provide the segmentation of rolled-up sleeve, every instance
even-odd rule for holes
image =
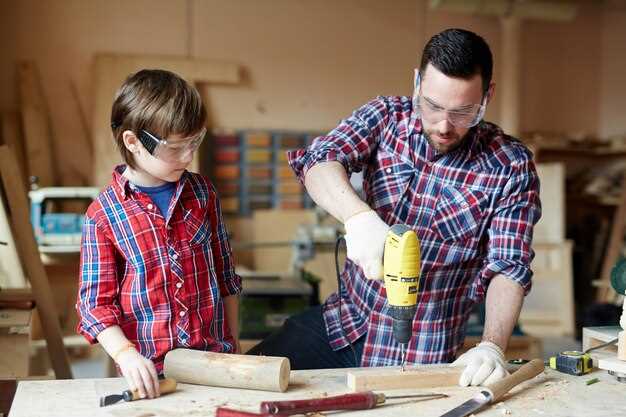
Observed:
[[[80,266],[80,280],[76,308],[79,319],[76,332],[83,335],[90,343],[97,343],[97,335],[108,327],[120,324],[121,312],[118,300],[119,287],[115,259],[115,247],[104,231],[99,228],[95,221],[86,216],[83,227],[81,247]]]
[[[527,295],[531,288],[532,271],[530,267],[534,254],[531,246],[534,226],[541,217],[541,207],[539,195],[539,179],[534,164],[530,158],[513,165],[512,172],[499,201],[489,229],[489,245],[488,256],[479,279],[476,295],[483,298],[490,279],[499,274],[517,282],[524,290]]]
[[[351,116],[344,120],[334,129],[327,134],[316,138],[308,148],[288,151],[288,161],[299,180],[303,183],[307,172],[311,167],[321,162],[337,161],[343,165],[349,175],[354,172],[360,172],[368,162],[371,155],[377,146],[381,134],[389,116],[388,105],[383,97],[378,97],[355,111]]]
[[[242,286],[241,277],[235,271],[232,250],[230,245],[226,228],[223,219],[220,203],[214,188],[212,188],[212,192],[214,207],[211,208],[211,227],[213,228],[211,240],[211,248],[216,274],[221,296],[224,297],[240,294],[242,290]]]

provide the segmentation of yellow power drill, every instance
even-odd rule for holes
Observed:
[[[383,264],[384,280],[391,316],[393,320],[393,335],[397,342],[401,344],[402,354],[402,371],[405,367],[406,347],[412,335],[412,324],[416,309],[420,272],[420,248],[416,233],[404,224],[396,224],[390,228],[385,242]]]

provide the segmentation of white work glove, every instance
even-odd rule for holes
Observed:
[[[455,361],[450,365],[453,366],[465,365],[466,367],[459,380],[459,386],[466,386],[489,385],[505,377],[509,374],[505,366],[505,357],[500,347],[492,342],[484,341],[473,348],[464,353]]]
[[[366,278],[371,279],[383,279],[383,266],[382,261],[386,237],[390,228],[378,215],[374,210],[370,210],[355,214],[347,219],[344,224],[346,232],[345,238],[347,249],[347,257],[358,265],[363,269]]]
[[[116,362],[120,369],[122,374],[125,378],[131,391],[137,389],[141,398],[149,397],[154,398],[160,396],[158,376],[154,363],[140,354],[136,349],[132,348],[119,353],[116,358]]]

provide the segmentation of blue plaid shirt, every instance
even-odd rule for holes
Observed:
[[[289,152],[289,163],[302,183],[309,168],[322,161],[339,161],[349,173],[364,170],[364,189],[366,201],[388,225],[405,223],[415,230],[420,241],[422,261],[417,310],[413,323],[413,336],[408,346],[407,363],[435,363],[452,361],[463,342],[467,320],[473,306],[484,299],[490,279],[499,273],[518,283],[527,294],[530,289],[532,273],[529,266],[534,255],[531,246],[533,227],[540,217],[539,182],[531,152],[519,141],[506,135],[494,124],[482,122],[470,130],[462,147],[443,155],[431,147],[422,134],[420,122],[413,117],[411,97],[379,97],[357,110],[325,136],[318,137],[308,148]],[[333,294],[324,302],[323,313],[332,349],[338,350],[366,335],[361,366],[399,365],[401,361],[400,346],[394,341],[385,290],[381,281],[367,280],[361,268],[347,259],[342,277],[341,317],[338,313],[338,294]]]

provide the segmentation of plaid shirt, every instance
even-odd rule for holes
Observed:
[[[531,248],[533,226],[540,218],[539,183],[531,154],[523,144],[505,134],[495,125],[483,121],[468,132],[467,139],[461,147],[447,154],[440,154],[432,148],[422,134],[420,121],[413,118],[411,97],[379,97],[357,110],[327,135],[316,138],[308,148],[289,152],[289,163],[301,181],[312,166],[322,161],[339,161],[349,173],[365,170],[363,187],[366,201],[388,225],[404,223],[416,231],[421,247],[421,275],[416,314],[413,323],[413,336],[408,346],[407,363],[451,362],[463,342],[468,316],[475,303],[483,300],[490,280],[497,274],[503,274],[523,287],[526,294],[530,290],[532,273],[529,266],[534,254]],[[351,343],[366,334],[361,366],[399,365],[401,358],[400,346],[394,341],[385,290],[381,281],[366,279],[361,268],[347,259],[342,277],[341,319],[338,313],[339,301],[336,293],[328,298],[323,307],[324,318],[332,348],[336,350],[348,345],[342,327]]]
[[[80,283],[76,308],[80,319],[77,330],[91,343],[97,343],[96,336],[108,326],[119,325],[128,339],[134,343],[140,353],[153,361],[160,373],[165,354],[174,348],[181,347],[220,352],[233,352],[234,341],[226,322],[223,298],[241,292],[241,279],[234,271],[231,251],[223,223],[218,199],[215,190],[208,180],[197,174],[185,172],[178,183],[170,204],[170,218],[164,218],[150,198],[121,175],[125,166],[115,168],[112,182],[88,208],[85,219],[81,249]]]

